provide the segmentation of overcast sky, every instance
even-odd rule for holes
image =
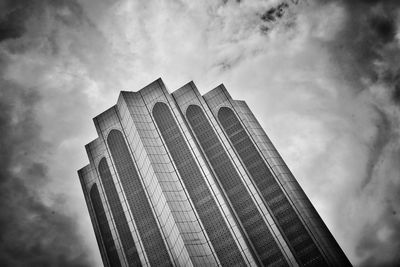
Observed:
[[[355,266],[392,266],[400,264],[400,73],[400,1],[333,1],[322,0],[287,1],[269,0],[228,1],[36,0],[0,0],[0,266],[100,266],[101,260],[76,170],[89,163],[83,146],[97,137],[91,118],[115,104],[120,90],[138,90],[160,76],[171,92],[193,79],[202,94],[223,83],[235,99],[246,100],[336,239]]]

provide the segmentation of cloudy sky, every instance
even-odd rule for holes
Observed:
[[[233,97],[247,102],[280,152],[354,266],[392,266],[400,264],[400,87],[400,2],[366,0],[338,1],[319,0],[287,1],[277,0],[207,1],[57,0],[0,0],[0,266],[99,266],[101,261],[76,171],[88,163],[83,146],[97,136],[91,118],[115,104],[120,90],[138,90],[159,77],[163,78],[169,90],[173,91],[192,79],[203,94],[223,82]]]

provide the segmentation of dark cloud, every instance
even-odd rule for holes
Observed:
[[[265,34],[269,32],[273,27],[273,23],[277,22],[280,18],[282,18],[288,9],[289,7],[289,2],[283,1],[270,8],[263,12],[259,15],[262,22],[260,26],[260,28],[261,32]],[[293,3],[297,4],[297,2],[295,1],[290,1]]]
[[[400,246],[400,225],[396,216],[398,206],[393,207],[385,211],[385,216],[378,222],[374,224],[368,224],[364,232],[365,234],[360,241],[357,251],[360,255],[365,255],[366,259],[360,264],[361,267],[374,266],[398,266],[400,262],[400,256],[398,253],[398,249]],[[395,193],[399,196],[400,194],[400,190],[397,189]],[[388,240],[384,239],[384,235],[389,235]],[[399,200],[397,198],[397,203],[391,203],[397,205]],[[390,233],[386,233],[383,231],[390,231]]]
[[[279,18],[283,16],[284,13],[286,8],[288,8],[289,5],[285,2],[279,4],[275,7],[273,7],[264,12],[261,16],[261,19],[264,21],[275,21]]]
[[[39,48],[42,43],[32,41],[36,36],[42,34],[38,28],[43,25],[42,16],[43,12],[49,10],[55,13],[54,17],[66,25],[73,25],[74,19],[82,16],[82,11],[75,1],[0,1],[0,111],[0,131],[2,136],[0,143],[0,265],[5,267],[12,266],[90,266],[90,261],[87,248],[83,244],[82,237],[78,234],[76,219],[66,213],[61,209],[63,202],[63,195],[52,195],[45,189],[47,184],[58,178],[50,177],[45,155],[54,149],[53,145],[43,141],[41,137],[42,130],[36,114],[38,106],[43,99],[39,89],[34,86],[28,87],[7,79],[5,74],[10,62],[9,55],[22,53]],[[67,11],[56,13],[56,9],[67,8]],[[45,200],[51,197],[51,201]]]
[[[25,1],[16,0],[17,1],[9,0],[3,0],[0,5],[2,11],[0,11],[0,42],[4,40],[10,39],[14,39],[22,36],[25,31],[25,19],[29,16],[29,12],[33,7],[33,2],[29,1]],[[24,1],[27,4],[24,6]]]
[[[367,164],[365,177],[361,185],[360,192],[370,190],[375,194],[380,194],[381,199],[391,199],[381,204],[381,209],[377,213],[383,212],[378,221],[369,223],[363,230],[363,237],[358,241],[357,254],[365,259],[359,266],[398,266],[400,262],[398,254],[400,247],[399,237],[400,229],[400,220],[397,210],[392,208],[400,206],[400,199],[393,196],[398,196],[400,189],[399,184],[389,182],[389,173],[376,174],[378,170],[382,169],[382,165],[392,157],[398,158],[400,154],[398,133],[399,129],[399,115],[400,93],[400,68],[398,63],[400,58],[399,23],[400,1],[360,1],[322,1],[317,4],[323,7],[328,4],[337,4],[344,8],[346,16],[340,31],[334,38],[327,41],[322,41],[332,55],[331,60],[338,66],[338,70],[350,86],[356,95],[360,95],[374,87],[378,92],[369,92],[372,97],[371,102],[375,115],[376,136],[374,141],[370,144],[369,159]],[[389,184],[382,192],[377,192],[379,186],[372,183]],[[398,163],[391,162],[388,169],[397,167]],[[389,96],[387,101],[383,100],[385,95]]]
[[[41,0],[37,1],[23,0],[0,0],[0,42],[10,40],[12,41],[19,38],[25,37],[26,42],[16,41],[7,44],[7,48],[14,53],[20,53],[27,49],[31,48],[30,46],[35,46],[34,41],[40,39],[46,39],[54,46],[54,37],[56,29],[52,31],[46,32],[46,28],[49,28],[49,17],[54,18],[54,22],[59,22],[67,27],[74,27],[78,26],[86,19],[87,19],[81,6],[76,1],[60,0]],[[57,48],[53,47],[54,52]]]
[[[42,199],[41,190],[44,183],[49,182],[46,163],[40,161],[39,152],[50,148],[40,140],[40,128],[35,121],[34,112],[35,106],[40,99],[40,95],[32,89],[25,89],[4,80],[0,80],[1,89],[0,94],[0,131],[2,135],[0,143],[0,266],[89,266],[88,260],[85,248],[81,246],[82,241],[76,231],[76,225],[73,218],[66,216],[53,205],[46,205]]]
[[[362,83],[363,79],[367,79],[373,82],[384,82],[388,85],[388,89],[394,92],[397,84],[398,68],[397,64],[391,58],[400,56],[400,49],[396,35],[398,31],[398,16],[400,8],[400,1],[372,1],[360,0],[358,1],[333,1],[341,3],[346,8],[347,16],[341,31],[329,44],[330,49],[334,56],[333,58],[341,67],[343,73],[347,76],[349,81],[355,82],[355,89],[361,89],[365,87]],[[332,1],[323,1],[325,4]]]
[[[399,103],[400,101],[400,81],[397,81],[393,91],[393,96],[392,94],[394,101]]]
[[[363,179],[363,183],[361,184],[361,188],[365,188],[369,184],[373,178],[374,173],[374,169],[377,164],[379,164],[379,161],[384,149],[390,140],[391,136],[390,135],[393,129],[392,128],[391,122],[384,112],[383,112],[376,107],[374,109],[378,115],[378,117],[376,120],[377,130],[378,132],[376,137],[370,148],[369,155],[370,155],[366,166],[367,170],[366,169],[367,176]]]
[[[388,43],[394,40],[394,39],[396,32],[396,27],[395,22],[392,17],[387,17],[382,15],[378,15],[376,16],[372,16],[369,21],[369,24],[372,30],[377,36],[378,41],[379,41],[384,44]]]

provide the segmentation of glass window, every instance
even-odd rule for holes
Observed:
[[[322,255],[303,224],[281,189],[274,177],[240,122],[232,110],[226,107],[222,107],[218,112],[218,119],[239,156],[249,173],[251,178],[260,192],[281,231],[283,236],[287,241],[294,255],[302,266],[326,266],[327,264]]]
[[[95,183],[90,190],[90,197],[96,217],[99,228],[101,235],[102,240],[106,251],[107,256],[110,266],[114,266],[119,267],[121,265],[117,251],[115,245],[113,238],[108,222],[104,209],[98,189]],[[96,234],[97,241],[101,247],[100,240]]]
[[[170,110],[166,104],[160,102],[155,104],[152,112],[157,125],[180,175],[185,185],[207,233],[220,261],[223,266],[244,266],[245,262],[219,210],[216,202],[213,197],[195,160],[186,141],[183,136]]]
[[[100,177],[102,181],[108,201],[114,220],[125,254],[127,259],[128,263],[133,266],[141,266],[140,259],[135,246],[134,241],[125,216],[122,205],[121,203],[107,163],[106,158],[102,158],[100,161],[98,169],[99,169]]]
[[[151,266],[172,266],[172,264],[165,244],[162,237],[156,220],[153,214],[151,206],[141,183],[139,176],[129,152],[127,145],[121,132],[117,130],[111,130],[108,136],[107,141],[117,171],[123,188],[125,192],[129,206],[133,216],[147,256]]]

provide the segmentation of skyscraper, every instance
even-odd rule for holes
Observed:
[[[78,172],[103,261],[105,266],[312,266],[350,266],[350,263],[244,101],[233,100],[222,84],[202,97],[192,81],[170,94],[160,78],[137,92],[121,92],[116,105],[95,117],[94,121],[99,137],[85,146],[90,163]]]

